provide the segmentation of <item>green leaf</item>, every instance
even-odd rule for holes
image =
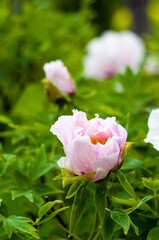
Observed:
[[[13,190],[12,192],[11,190],[12,196],[12,200],[14,200],[19,197],[23,196],[27,198],[30,202],[33,202],[33,195],[31,191],[27,190],[26,191],[24,190]]]
[[[140,161],[135,159],[126,159],[123,164],[121,168],[121,170],[128,170],[139,169],[143,169],[144,168],[144,164]]]
[[[48,202],[42,206],[39,210],[38,214],[39,215],[37,216],[42,218],[54,205],[58,203],[62,203],[64,201],[58,200],[54,200],[56,201],[52,201]]]
[[[135,146],[135,142],[126,142],[123,150],[122,153],[121,157],[122,161],[120,162],[124,162],[123,161],[126,156],[128,152],[132,147],[134,144]]]
[[[104,223],[102,228],[103,240],[110,240],[112,239],[115,228],[116,223],[114,222],[110,216],[110,212],[108,210],[105,215]]]
[[[106,201],[106,183],[105,179],[103,180],[101,180],[96,183],[95,198],[95,206],[97,210],[101,224],[103,224],[104,219],[105,215]]]
[[[120,123],[126,130],[127,132],[129,129],[129,125],[130,117],[130,113],[128,113],[122,120]]]
[[[55,211],[49,215],[39,222],[40,221],[36,221],[36,223],[37,225],[42,224],[52,219],[53,218],[59,213],[69,208],[69,206],[67,206],[62,208],[61,208]]]
[[[11,238],[12,233],[13,231],[18,230],[25,233],[29,234],[37,239],[39,239],[39,237],[37,233],[37,229],[36,229],[30,224],[28,223],[31,222],[32,224],[32,220],[28,219],[30,218],[16,216],[12,215],[13,216],[10,216],[6,219],[4,220],[3,225],[6,232],[9,238]]]
[[[5,172],[6,171],[9,164],[9,162],[5,161],[7,162],[1,161],[0,162],[0,177],[2,177]]]
[[[131,219],[130,221],[131,227],[133,228],[137,236],[139,236],[139,229],[132,221]]]
[[[8,117],[4,115],[0,115],[0,122],[4,124],[7,124],[12,123],[12,120]]]
[[[75,176],[72,174],[66,169],[62,169],[63,179],[63,188],[64,188],[68,185],[74,182],[79,181],[91,181],[93,176],[97,173],[95,172],[89,172],[89,173],[77,176]]]
[[[130,227],[130,219],[128,215],[129,214],[125,214],[127,213],[121,211],[113,210],[110,214],[112,219],[118,224],[122,227],[125,235],[127,234]]]
[[[67,240],[69,238],[65,239],[57,236],[52,236],[54,237],[47,239],[50,240]]]
[[[61,173],[57,175],[57,176],[52,179],[54,180],[62,180],[63,178],[63,176],[62,171]]]
[[[143,178],[142,181],[144,186],[149,189],[153,191],[153,192],[157,192],[159,189],[159,180],[158,179],[152,180],[152,178],[147,179],[149,178]]]
[[[159,238],[159,227],[154,227],[156,228],[152,228],[149,232],[147,236],[147,240],[158,240]]]
[[[38,184],[33,186],[32,189],[32,190],[41,196],[52,194],[64,193],[64,191],[53,186],[49,184],[45,183],[43,184]]]
[[[134,198],[126,199],[122,199],[114,197],[112,197],[112,200],[117,203],[120,204],[122,204],[135,207],[138,206],[139,209],[146,211],[151,211],[151,209],[149,205],[144,202],[141,203],[143,204],[139,204],[140,202],[140,200],[135,200]]]
[[[20,185],[23,189],[27,189],[28,188],[29,178],[25,175],[22,173],[18,171],[14,171],[14,174],[17,181],[16,182],[20,183],[17,185]]]
[[[154,196],[149,195],[147,196],[146,196],[142,199],[135,205],[133,207],[126,210],[125,211],[129,214],[139,208],[143,209],[144,210],[148,210],[152,212],[153,214],[153,212],[149,206],[150,205],[146,205],[146,209],[144,209],[140,207],[143,205],[144,205],[144,208],[145,208],[145,203],[150,200],[154,198]]]
[[[12,225],[11,223],[10,225],[10,223],[6,218],[3,222],[3,226],[5,231],[9,238],[10,239],[12,235],[14,228]]]
[[[39,178],[45,174],[51,169],[52,169],[54,165],[53,163],[49,163],[47,160],[46,152],[45,150],[45,146],[42,144],[38,153],[38,155],[36,161],[34,163],[34,170],[33,168],[34,179],[38,179]]]
[[[15,154],[3,154],[2,156],[4,157],[6,161],[11,162],[15,161],[17,157]]]
[[[66,199],[73,197],[75,195],[79,189],[85,182],[83,181],[79,182],[81,181],[76,181],[78,182],[74,182],[69,189],[69,190],[66,196]]]
[[[76,195],[75,196],[74,201],[72,207],[70,219],[69,228],[69,236],[73,235],[72,234],[72,232],[75,227],[78,223],[79,221],[86,209],[86,196],[85,192],[86,184],[88,183],[85,183],[78,191]]]
[[[116,173],[117,173],[117,176],[119,181],[122,186],[130,195],[131,196],[136,199],[137,199],[136,194],[131,186],[125,176],[122,172],[118,170]]]

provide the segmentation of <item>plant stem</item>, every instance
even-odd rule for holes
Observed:
[[[24,240],[24,238],[17,233],[15,231],[14,234],[18,236],[20,239]]]
[[[0,219],[1,217],[2,221],[4,221],[4,217],[0,214]]]
[[[155,206],[156,214],[156,218],[158,215],[158,208],[157,195],[155,190],[154,193],[154,198]]]
[[[96,230],[95,231],[96,228],[98,215],[96,210],[95,214],[95,218],[93,219],[95,219],[91,233],[88,239],[89,240],[91,240],[93,236],[93,234],[94,234]]]
[[[94,240],[96,240],[100,234],[102,230],[102,228],[100,228],[93,239]]]
[[[66,232],[69,233],[69,230],[58,222],[56,220],[52,219],[52,221],[56,224],[62,229]],[[77,240],[83,240],[80,238],[74,234],[71,235]]]

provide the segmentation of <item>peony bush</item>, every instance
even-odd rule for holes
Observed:
[[[7,110],[0,113],[0,240],[38,239],[47,240],[65,239],[80,240],[158,240],[159,232],[159,213],[158,209],[159,199],[159,163],[158,159],[159,143],[159,118],[158,71],[157,58],[144,60],[147,42],[143,42],[139,36],[129,31],[119,33],[109,31],[88,43],[87,54],[84,58],[84,74],[79,69],[79,74],[71,76],[61,60],[55,60],[44,64],[45,79],[36,83],[32,83],[23,90],[19,87],[21,94],[15,106],[10,110],[7,104],[7,99],[4,90],[1,96],[5,101],[0,106],[7,105]],[[83,17],[88,16],[87,5],[82,11]],[[48,44],[40,46],[41,55]],[[72,57],[69,69],[72,64],[78,65]],[[111,77],[110,81],[95,81],[92,79],[103,80]],[[82,37],[87,31],[87,27],[84,32],[80,31]],[[4,72],[0,70],[0,80]],[[26,61],[17,60],[25,65]],[[84,49],[83,40],[80,47]],[[59,35],[63,32],[60,27]],[[78,21],[76,16],[73,21]],[[69,52],[67,47],[65,54]]]

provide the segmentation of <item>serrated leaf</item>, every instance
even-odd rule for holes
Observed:
[[[42,218],[54,205],[58,203],[62,203],[64,201],[58,200],[54,200],[56,201],[50,201],[45,204],[39,209],[38,213],[38,217],[41,217]]]
[[[152,178],[147,179],[149,178],[143,178],[142,181],[144,186],[149,189],[153,191],[153,192],[157,192],[159,189],[159,180],[158,179],[152,180]]]
[[[158,240],[159,238],[159,227],[154,227],[156,228],[152,228],[149,232],[147,236],[147,240]]]
[[[112,197],[112,200],[117,203],[126,205],[135,207],[139,205],[138,204],[140,203],[140,200],[135,200],[134,198],[126,199],[122,199],[114,197]],[[138,208],[145,211],[151,211],[151,209],[149,205],[143,202]]]
[[[117,176],[119,181],[122,186],[130,195],[131,196],[136,199],[137,199],[136,194],[131,186],[125,176],[122,172],[118,170],[116,173],[117,173]]]
[[[6,233],[9,238],[10,239],[12,235],[14,228],[12,225],[11,223],[10,225],[10,223],[6,218],[3,222],[3,226]]]
[[[71,211],[70,221],[69,226],[69,236],[71,236],[73,230],[80,220],[80,219],[85,211],[86,209],[86,196],[85,192],[86,182],[78,191],[76,195],[75,196]]]
[[[32,222],[32,220],[28,219],[28,218],[16,216],[12,215],[13,216],[10,216],[6,219],[5,219],[3,223],[5,231],[8,231],[6,232],[9,237],[10,238],[12,234],[13,230],[18,230],[25,233],[29,234],[37,239],[39,239],[39,237],[37,233],[37,229],[35,228],[30,224],[27,222]]]
[[[38,220],[38,225],[41,224],[42,224],[52,219],[53,218],[59,213],[69,208],[69,206],[68,206],[61,208],[55,211],[49,215],[39,222]]]
[[[84,183],[84,181],[79,182],[81,181],[76,181],[78,182],[74,182],[69,189],[69,190],[66,196],[66,199],[73,197],[77,192],[79,189]]]
[[[125,211],[129,214],[139,208],[141,208],[142,205],[148,201],[149,201],[155,197],[153,196],[150,195],[146,196],[139,201],[138,204],[134,205],[133,207],[126,210]],[[149,206],[150,205],[146,205],[149,207],[145,210],[148,210],[152,212],[153,214],[153,212]]]
[[[125,235],[127,234],[130,227],[130,219],[128,215],[129,214],[127,214],[124,212],[116,210],[112,210],[110,214],[112,219],[118,224],[122,227]]]
[[[106,183],[105,179],[103,180],[101,180],[96,183],[95,198],[95,206],[98,213],[101,224],[103,224],[104,219],[105,215],[106,201]]]
[[[27,198],[30,202],[33,202],[33,195],[31,191],[27,190],[26,191],[24,190],[13,190],[12,192],[11,190],[12,196],[12,200],[14,200],[19,197],[23,196]]]

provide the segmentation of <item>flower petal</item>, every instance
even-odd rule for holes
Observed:
[[[92,182],[93,182],[97,181],[106,177],[109,172],[110,171],[106,171],[108,170],[102,168],[98,168],[96,171],[96,174],[92,180]]]
[[[73,110],[73,116],[69,115],[69,116],[60,116],[54,125],[53,124],[50,130],[54,135],[57,135],[58,139],[61,141],[65,148],[69,142],[75,137],[79,135],[79,136],[83,135],[88,125],[88,121],[85,113],[81,111]]]
[[[153,144],[154,148],[159,151],[159,109],[155,109],[157,110],[152,110],[152,111],[149,117],[148,123],[149,129],[149,133],[148,131],[147,138],[143,141]]]
[[[70,166],[73,162],[76,167],[81,173],[87,173],[92,171],[91,164],[92,162],[97,160],[96,150],[96,146],[92,144],[91,143],[89,136],[81,136],[83,137],[79,137],[70,142],[65,149],[66,157],[67,155],[70,160]]]
[[[117,143],[112,139],[108,139],[106,145],[96,144],[98,145],[98,149],[99,157],[97,161],[93,162],[92,162],[91,166],[94,171],[99,168],[102,168],[109,172],[110,171],[114,169],[115,167],[119,165],[120,148],[119,147]]]

